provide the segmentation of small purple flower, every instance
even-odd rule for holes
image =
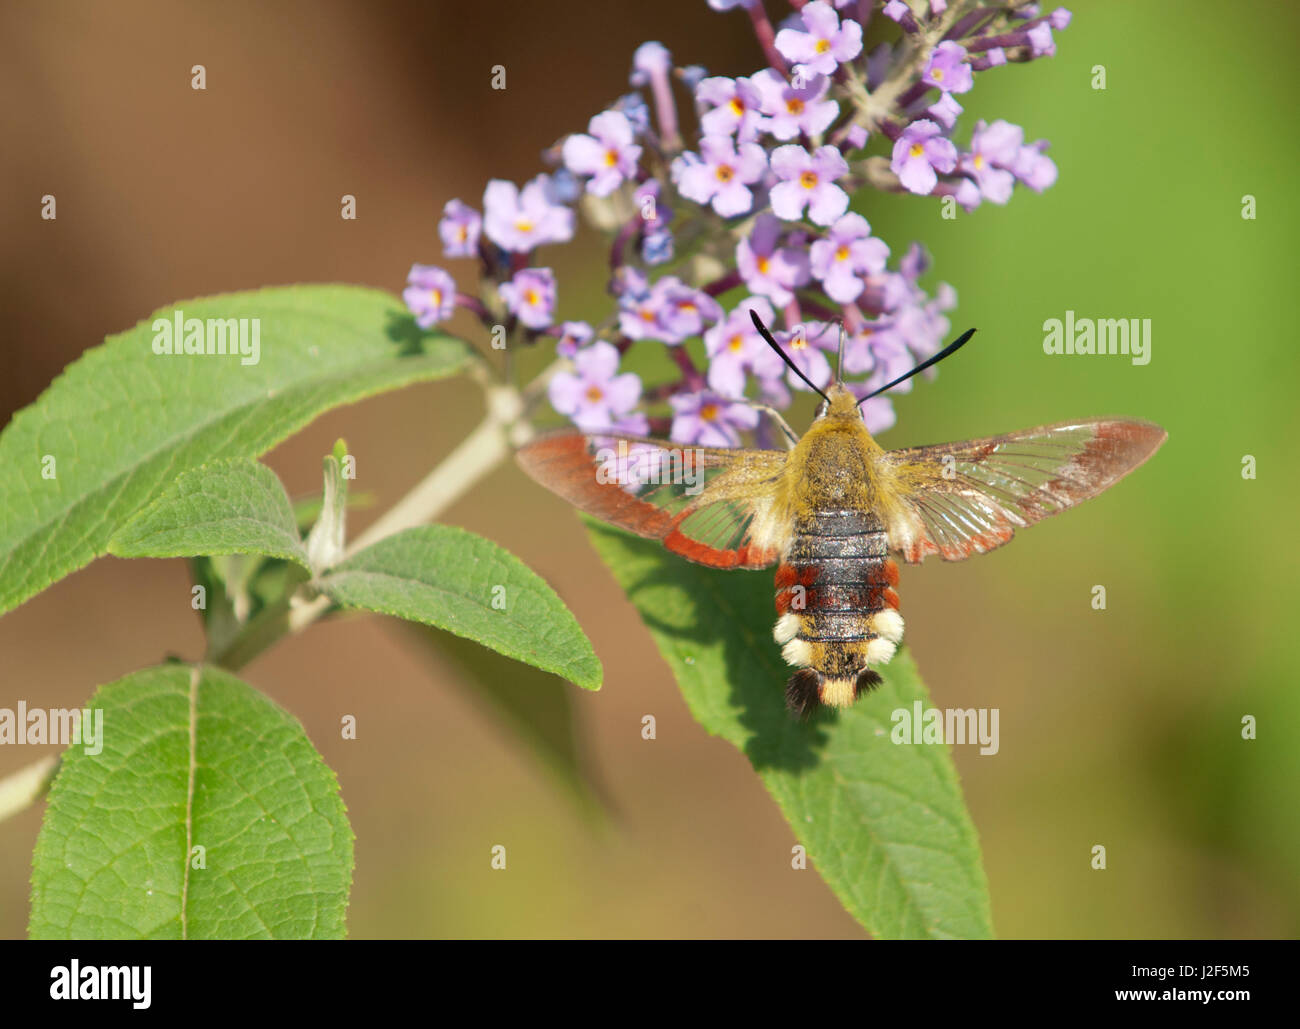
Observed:
[[[968,212],[973,211],[979,207],[983,198],[979,186],[969,178],[963,178],[958,182],[955,194],[956,202]]]
[[[950,322],[942,313],[956,305],[956,293],[948,284],[940,284],[935,298],[929,300],[919,291],[916,300],[900,308],[893,316],[897,332],[914,355],[924,358],[933,355],[944,342],[951,328]],[[888,376],[885,382],[907,371],[909,367],[902,367],[900,371]]]
[[[784,345],[784,349],[795,365],[817,386],[824,389],[830,383],[832,371],[824,350],[838,351],[838,326],[831,323],[807,322],[788,332],[774,333],[775,338]],[[787,372],[786,380],[792,388],[808,392],[808,386],[792,372]]]
[[[965,93],[973,87],[973,76],[970,68],[965,62],[967,52],[959,43],[952,41],[938,43],[933,52],[921,81],[928,86],[940,89],[947,93]]]
[[[490,181],[484,193],[484,217],[483,230],[490,240],[507,251],[527,252],[540,245],[569,241],[574,233],[574,213],[569,209],[554,203],[548,194],[548,182],[546,176],[537,176],[520,190],[511,182],[499,179]]]
[[[653,232],[663,229],[672,219],[673,211],[660,203],[662,191],[661,184],[655,179],[648,179],[637,187],[633,193],[633,201],[642,217],[645,231]]]
[[[913,241],[898,264],[901,274],[908,281],[909,285],[914,286],[921,276],[925,274],[931,264],[931,257],[922,245]]]
[[[883,395],[866,400],[859,405],[868,432],[874,435],[881,433],[893,427],[896,422],[896,414],[889,398]],[[870,389],[863,392],[869,395]]]
[[[808,255],[801,247],[779,247],[782,225],[776,217],[763,213],[756,220],[749,236],[738,243],[736,251],[737,267],[750,291],[770,298],[775,304],[783,306],[793,299],[792,290],[806,284],[810,277]]]
[[[740,430],[753,430],[758,424],[759,414],[753,407],[721,397],[711,392],[703,391],[696,393],[675,395],[668,399],[675,412],[669,436],[674,442],[712,447],[734,447],[740,444]]]
[[[813,76],[798,89],[770,67],[755,74],[751,80],[757,92],[759,108],[762,112],[761,129],[780,140],[792,140],[801,134],[811,137],[819,135],[833,122],[839,111],[838,102],[824,98],[829,88],[829,79],[820,75]]]
[[[863,276],[883,272],[889,252],[887,245],[877,238],[872,237],[869,222],[859,214],[849,213],[839,218],[830,228],[825,238],[813,243],[811,250],[811,262],[813,273],[823,284],[826,294],[838,303],[850,303],[859,296],[865,285]]]
[[[920,26],[913,15],[907,3],[902,0],[889,0],[882,9],[882,14],[901,25],[907,32],[914,33],[920,31]]]
[[[633,55],[633,70],[630,76],[630,83],[635,86],[645,86],[658,77],[666,77],[671,69],[671,52],[660,43],[655,41],[649,41],[640,45]]]
[[[560,325],[560,334],[556,346],[558,356],[573,358],[578,351],[593,339],[593,330],[589,324],[579,321],[566,321]]]
[[[673,258],[675,251],[675,244],[671,232],[666,229],[645,233],[642,240],[641,251],[642,260],[650,267],[668,262]]]
[[[864,126],[856,124],[850,124],[846,130],[844,138],[850,150],[858,150],[864,147],[868,141],[869,135],[867,130]]]
[[[914,193],[925,195],[930,193],[938,182],[936,172],[950,172],[956,167],[957,151],[952,142],[944,137],[939,125],[927,119],[922,119],[909,125],[894,144],[891,168],[905,188]]]
[[[439,267],[413,264],[408,275],[408,286],[403,292],[403,300],[416,318],[419,328],[427,329],[451,316],[455,307],[456,289],[455,282],[447,272]]]
[[[672,161],[672,177],[682,195],[701,204],[710,204],[719,215],[730,217],[748,212],[753,204],[753,194],[748,186],[761,178],[766,167],[766,156],[762,147],[754,143],[741,143],[738,148],[730,136],[706,136],[701,140],[699,157],[689,152]]]
[[[780,378],[783,368],[782,362],[757,332],[749,315],[752,310],[766,324],[772,324],[774,316],[770,303],[763,297],[750,297],[743,301],[725,318],[704,333],[704,340],[710,360],[707,379],[710,387],[723,395],[735,398],[743,396],[747,373],[752,373],[762,379]]]
[[[917,363],[900,324],[901,315],[891,321],[864,328],[865,341],[871,357],[871,374],[865,384],[870,392],[906,374]],[[909,379],[893,388],[890,392],[894,394],[911,392],[916,379]],[[909,315],[920,308],[907,308],[903,313]],[[846,348],[845,363],[849,368],[849,355]]]
[[[715,299],[701,290],[688,286],[673,276],[666,276],[657,282],[652,292],[659,291],[662,301],[660,313],[660,322],[667,332],[681,340],[701,335],[706,325],[722,318],[722,309]]]
[[[634,133],[639,136],[649,130],[649,109],[643,97],[638,93],[630,93],[623,96],[612,105],[611,109],[624,115],[632,126]]]
[[[734,79],[718,76],[703,79],[695,89],[696,100],[706,111],[700,118],[703,136],[735,136],[741,143],[755,140],[761,123],[759,90],[749,78]]]
[[[963,112],[963,108],[953,97],[950,93],[943,93],[940,100],[928,107],[925,112],[947,129],[952,129],[957,119]]]
[[[1044,21],[1030,28],[1026,33],[1031,51],[1032,57],[1053,56],[1056,50],[1050,22]]]
[[[582,189],[577,176],[566,168],[560,167],[550,174],[538,177],[544,179],[546,195],[552,204],[567,205],[576,202],[582,193]]]
[[[721,316],[721,308],[713,298],[699,290],[688,287],[674,276],[663,276],[647,292],[636,294],[626,293],[620,299],[619,331],[632,340],[652,339],[675,345],[702,332],[706,321],[714,321]]]
[[[552,377],[548,386],[548,394],[552,407],[558,412],[567,416],[583,431],[590,432],[606,429],[643,434],[647,427],[644,415],[632,411],[640,399],[642,387],[639,377],[632,373],[617,374],[620,357],[618,350],[610,343],[599,340],[574,355],[575,372],[561,371]]]
[[[848,164],[834,146],[821,146],[811,155],[801,146],[789,144],[774,149],[771,160],[772,168],[781,181],[771,189],[771,208],[777,216],[786,220],[798,220],[807,206],[810,220],[819,225],[829,225],[847,210],[849,199],[847,193],[833,181],[848,172]]]
[[[611,295],[619,299],[621,305],[648,296],[650,286],[646,273],[631,265],[621,265],[614,270],[608,283],[608,290]]]
[[[443,216],[439,223],[439,233],[443,243],[445,257],[471,257],[476,255],[482,222],[482,218],[477,211],[456,199],[447,202],[444,208]]]
[[[641,45],[634,54],[632,72],[630,76],[631,84],[635,86],[649,86],[654,103],[660,139],[669,149],[675,149],[680,142],[678,134],[677,116],[671,90],[671,53],[659,42],[648,42]]]
[[[504,283],[499,287],[500,293],[510,313],[517,317],[522,324],[531,329],[541,329],[551,325],[556,297],[556,287],[553,272],[548,268],[527,268],[517,272],[510,282]]]
[[[853,19],[847,19],[842,23],[834,9],[823,0],[816,0],[803,7],[800,13],[806,31],[785,28],[776,34],[775,45],[780,54],[797,67],[802,67],[806,74],[832,75],[841,62],[850,61],[862,51],[862,25]]]
[[[977,121],[972,137],[972,152],[982,153],[988,162],[1000,167],[1009,168],[1014,164],[1018,153],[1023,144],[1023,129],[1019,126],[1001,119],[987,125],[983,120]]]
[[[596,196],[607,196],[625,180],[635,177],[641,147],[633,143],[634,133],[632,124],[624,114],[610,109],[590,119],[587,134],[572,134],[565,140],[562,151],[565,165],[575,175],[590,176],[586,191]]]
[[[878,319],[872,322],[861,322],[849,332],[846,342],[843,360],[842,373],[846,376],[865,374],[874,370],[876,362],[872,347],[874,341],[880,333],[891,331],[891,323],[885,319]]]
[[[1058,174],[1056,164],[1043,153],[1048,144],[1041,140],[1036,143],[1021,147],[1018,151],[1012,169],[1017,178],[1036,192],[1041,192],[1055,183]]]
[[[1005,204],[1010,198],[1014,185],[1014,177],[1008,169],[1014,164],[1022,143],[1023,133],[1020,127],[999,119],[987,127],[983,121],[978,122],[972,137],[970,153],[962,155],[959,165],[960,170],[971,177],[978,188],[981,198],[997,204]]]

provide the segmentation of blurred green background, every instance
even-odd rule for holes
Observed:
[[[976,342],[898,404],[899,422],[881,441],[893,447],[981,435],[1076,417],[1119,413],[1160,422],[1171,438],[1151,463],[1103,498],[1024,533],[1010,546],[968,563],[904,569],[901,589],[910,645],[939,707],[999,707],[1002,750],[992,758],[961,747],[954,754],[985,852],[997,930],[1005,937],[1292,937],[1300,933],[1300,830],[1294,515],[1297,352],[1289,307],[1296,229],[1293,47],[1300,11],[1290,5],[1194,3],[1078,3],[1054,59],[983,73],[964,102],[964,141],[975,117],[1005,118],[1048,140],[1061,177],[1052,190],[944,221],[935,202],[873,195],[859,206],[897,254],[916,238],[960,297],[953,328],[979,327]],[[743,15],[714,15],[705,5],[467,4],[40,4],[25,0],[0,9],[9,55],[0,72],[4,321],[0,393],[6,420],[81,351],[175,299],[271,283],[342,280],[399,290],[411,261],[439,262],[435,217],[451,195],[476,204],[487,177],[528,178],[539,169],[538,152],[624,91],[631,51],[649,37],[716,73],[747,74],[760,60]],[[505,467],[445,517],[505,544],[548,578],[582,620],[607,668],[601,694],[564,693],[576,729],[558,751],[577,756],[610,816],[575,798],[565,759],[544,760],[495,714],[482,683],[545,695],[530,723],[567,739],[551,682],[437,637],[435,645],[373,617],[316,628],[258,660],[245,676],[296,714],[339,776],[358,838],[353,936],[862,936],[814,874],[789,870],[790,831],[740,755],[695,727],[651,643],[561,503]],[[100,561],[0,620],[0,705],[78,706],[98,683],[200,645],[182,563]],[[479,419],[482,402],[462,385],[441,382],[330,414],[269,458],[295,492],[316,489],[320,454],[346,434],[365,489],[390,504]],[[1153,359],[1044,355],[1042,323],[1069,310],[1082,317],[1152,319]],[[28,872],[40,811],[0,824],[0,936],[24,934]],[[603,315],[602,246],[554,250],[565,318]],[[35,748],[4,748],[0,776],[33,760]],[[58,222],[39,220],[40,195],[58,195]],[[338,739],[340,713],[358,716],[359,739]],[[358,221],[338,219],[340,194],[358,196]],[[188,88],[193,63],[208,65],[208,92]],[[487,88],[492,64],[508,66],[507,91]],[[508,845],[508,871],[488,868],[495,843]],[[658,717],[658,740],[640,740],[644,713]],[[1242,716],[1257,718],[1258,740],[1241,740]],[[1092,586],[1107,587],[1107,610],[1091,609]],[[1096,844],[1107,847],[1107,870],[1089,868]],[[1258,478],[1242,480],[1242,456],[1257,458]],[[1244,195],[1256,197],[1257,218],[1241,218]],[[1091,88],[1095,65],[1105,66],[1106,90]]]

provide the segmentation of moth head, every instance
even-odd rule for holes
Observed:
[[[837,381],[829,386],[824,395],[825,399],[819,407],[817,413],[818,419],[829,416],[835,418],[855,418],[862,421],[863,416],[858,399],[845,384]]]

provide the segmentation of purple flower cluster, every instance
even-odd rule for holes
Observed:
[[[1044,141],[1026,144],[1024,130],[1003,120],[975,123],[965,144],[957,141],[960,101],[983,71],[1054,54],[1054,34],[1071,20],[1063,7],[1043,16],[1034,3],[1012,8],[971,0],[805,1],[779,25],[769,23],[762,0],[707,0],[715,10],[745,10],[767,65],[745,77],[710,76],[700,66],[676,67],[664,46],[647,42],[635,52],[630,82],[635,88],[543,155],[552,169],[521,186],[495,179],[484,190],[481,212],[458,200],[448,201],[438,228],[446,257],[478,261],[477,294],[459,292],[448,271],[414,264],[403,297],[422,329],[446,320],[458,305],[527,345],[550,339],[569,366],[549,379],[550,404],[584,430],[663,435],[683,444],[734,446],[760,426],[755,400],[783,409],[804,385],[754,331],[750,311],[769,324],[791,361],[820,388],[831,382],[841,330],[846,335],[842,375],[863,396],[937,351],[947,337],[955,292],[942,282],[931,297],[919,284],[929,260],[914,243],[890,266],[891,251],[859,210],[869,210],[869,189],[933,196],[972,211],[984,201],[1006,204],[1018,184],[1040,192],[1057,178]],[[609,291],[614,302],[601,320],[557,322],[557,276],[536,259],[539,248],[573,239],[577,212],[611,238]],[[666,348],[677,374],[651,386],[622,366],[631,347],[652,344]],[[877,432],[894,424],[892,402],[884,395],[863,405],[868,427]],[[864,51],[864,35],[873,14],[881,14],[899,38]]]

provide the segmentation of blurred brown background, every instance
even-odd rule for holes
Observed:
[[[997,930],[1004,936],[1291,936],[1300,930],[1294,765],[1273,751],[1243,772],[1235,727],[1243,710],[1267,718],[1272,748],[1295,726],[1293,643],[1279,640],[1291,545],[1281,574],[1261,556],[1237,569],[1219,535],[1209,584],[1233,599],[1194,609],[1198,532],[1210,526],[1249,540],[1287,538],[1294,483],[1260,509],[1240,499],[1239,454],[1268,453],[1273,476],[1294,457],[1272,443],[1296,420],[1280,394],[1214,400],[1223,378],[1210,353],[1173,378],[1175,340],[1214,330],[1203,309],[1223,300],[1176,276],[1126,308],[1123,289],[1172,251],[1190,267],[1191,248],[1141,223],[1175,201],[1103,170],[1107,152],[1164,168],[1179,203],[1196,204],[1206,137],[1189,113],[1176,132],[1147,122],[1201,104],[1208,132],[1234,132],[1232,97],[1254,96],[1251,118],[1283,132],[1294,97],[1273,95],[1290,30],[1251,42],[1264,52],[1223,61],[1214,5],[1181,5],[1176,27],[1108,5],[1080,4],[1055,61],[1011,70],[986,107],[1052,139],[1062,182],[967,222],[987,235],[944,237],[936,212],[916,204],[868,214],[897,250],[920,237],[963,298],[954,323],[1027,345],[1000,358],[991,348],[904,400],[890,447],[1106,412],[1148,416],[1171,427],[1170,447],[1112,498],[1053,522],[982,562],[904,570],[909,640],[939,706],[999,706],[1003,751],[992,759],[960,747],[955,757],[985,849]],[[0,8],[0,223],[5,339],[0,399],[5,422],[80,353],[167,303],[198,295],[299,281],[349,281],[399,291],[411,262],[440,263],[435,221],[446,198],[477,205],[488,177],[525,181],[540,170],[539,152],[626,90],[631,52],[645,39],[661,39],[681,61],[736,75],[759,66],[745,17],[715,15],[705,4],[497,3],[10,3]],[[508,546],[553,584],[578,616],[606,666],[601,693],[570,692],[583,759],[613,813],[593,821],[481,701],[461,671],[378,618],[352,618],[284,642],[243,674],[296,715],[339,776],[357,838],[352,936],[863,936],[814,873],[789,870],[791,832],[741,755],[695,726],[647,635],[562,504],[505,467],[444,516]],[[79,706],[96,686],[174,653],[197,657],[201,644],[183,563],[100,560],[0,620],[0,705]],[[359,488],[390,504],[479,420],[477,393],[454,381],[414,388],[329,414],[268,457],[294,494],[318,489],[319,458],[341,434],[358,460]],[[1079,303],[1073,293],[1028,310],[1026,297],[1073,281],[1061,262],[1080,259],[1077,234],[1100,219],[1137,226],[1149,249],[1112,241],[1100,315],[1141,316],[1168,309],[1149,370],[1110,365],[1081,376],[1041,357],[1038,322]],[[30,856],[41,818],[37,808],[0,826],[0,936],[25,934]],[[566,318],[599,316],[601,247],[552,250]],[[1088,69],[1098,59],[1128,77],[1124,135],[1083,115]],[[1273,225],[1257,227],[1283,251],[1278,211],[1293,164],[1272,155]],[[1241,334],[1281,352],[1241,301],[1228,314]],[[1171,80],[1194,91],[1213,58],[1212,96],[1150,97]],[[1145,71],[1151,37],[1173,33],[1164,73]],[[1211,428],[1227,437],[1219,453],[1176,448]],[[1092,583],[1107,583],[1112,609],[1100,617],[1086,606]],[[40,755],[6,747],[0,776]],[[1109,871],[1088,870],[1089,847],[1109,846]],[[1053,232],[1053,244],[1029,249],[1013,233]],[[342,713],[358,716],[359,740],[337,738]],[[508,846],[509,872],[489,871],[489,849]],[[1242,184],[1224,181],[1229,232]],[[1247,167],[1258,156],[1227,140],[1221,151]],[[339,219],[341,194],[358,197],[358,220]],[[38,217],[44,193],[57,195],[58,221]],[[1181,220],[1189,241],[1203,233],[1193,206]],[[489,90],[492,65],[507,66],[508,89]],[[207,91],[190,89],[191,65],[207,66]],[[644,713],[659,720],[655,743],[638,735]],[[1227,471],[1196,479],[1203,453]],[[1267,367],[1264,357],[1240,358],[1243,377]]]

